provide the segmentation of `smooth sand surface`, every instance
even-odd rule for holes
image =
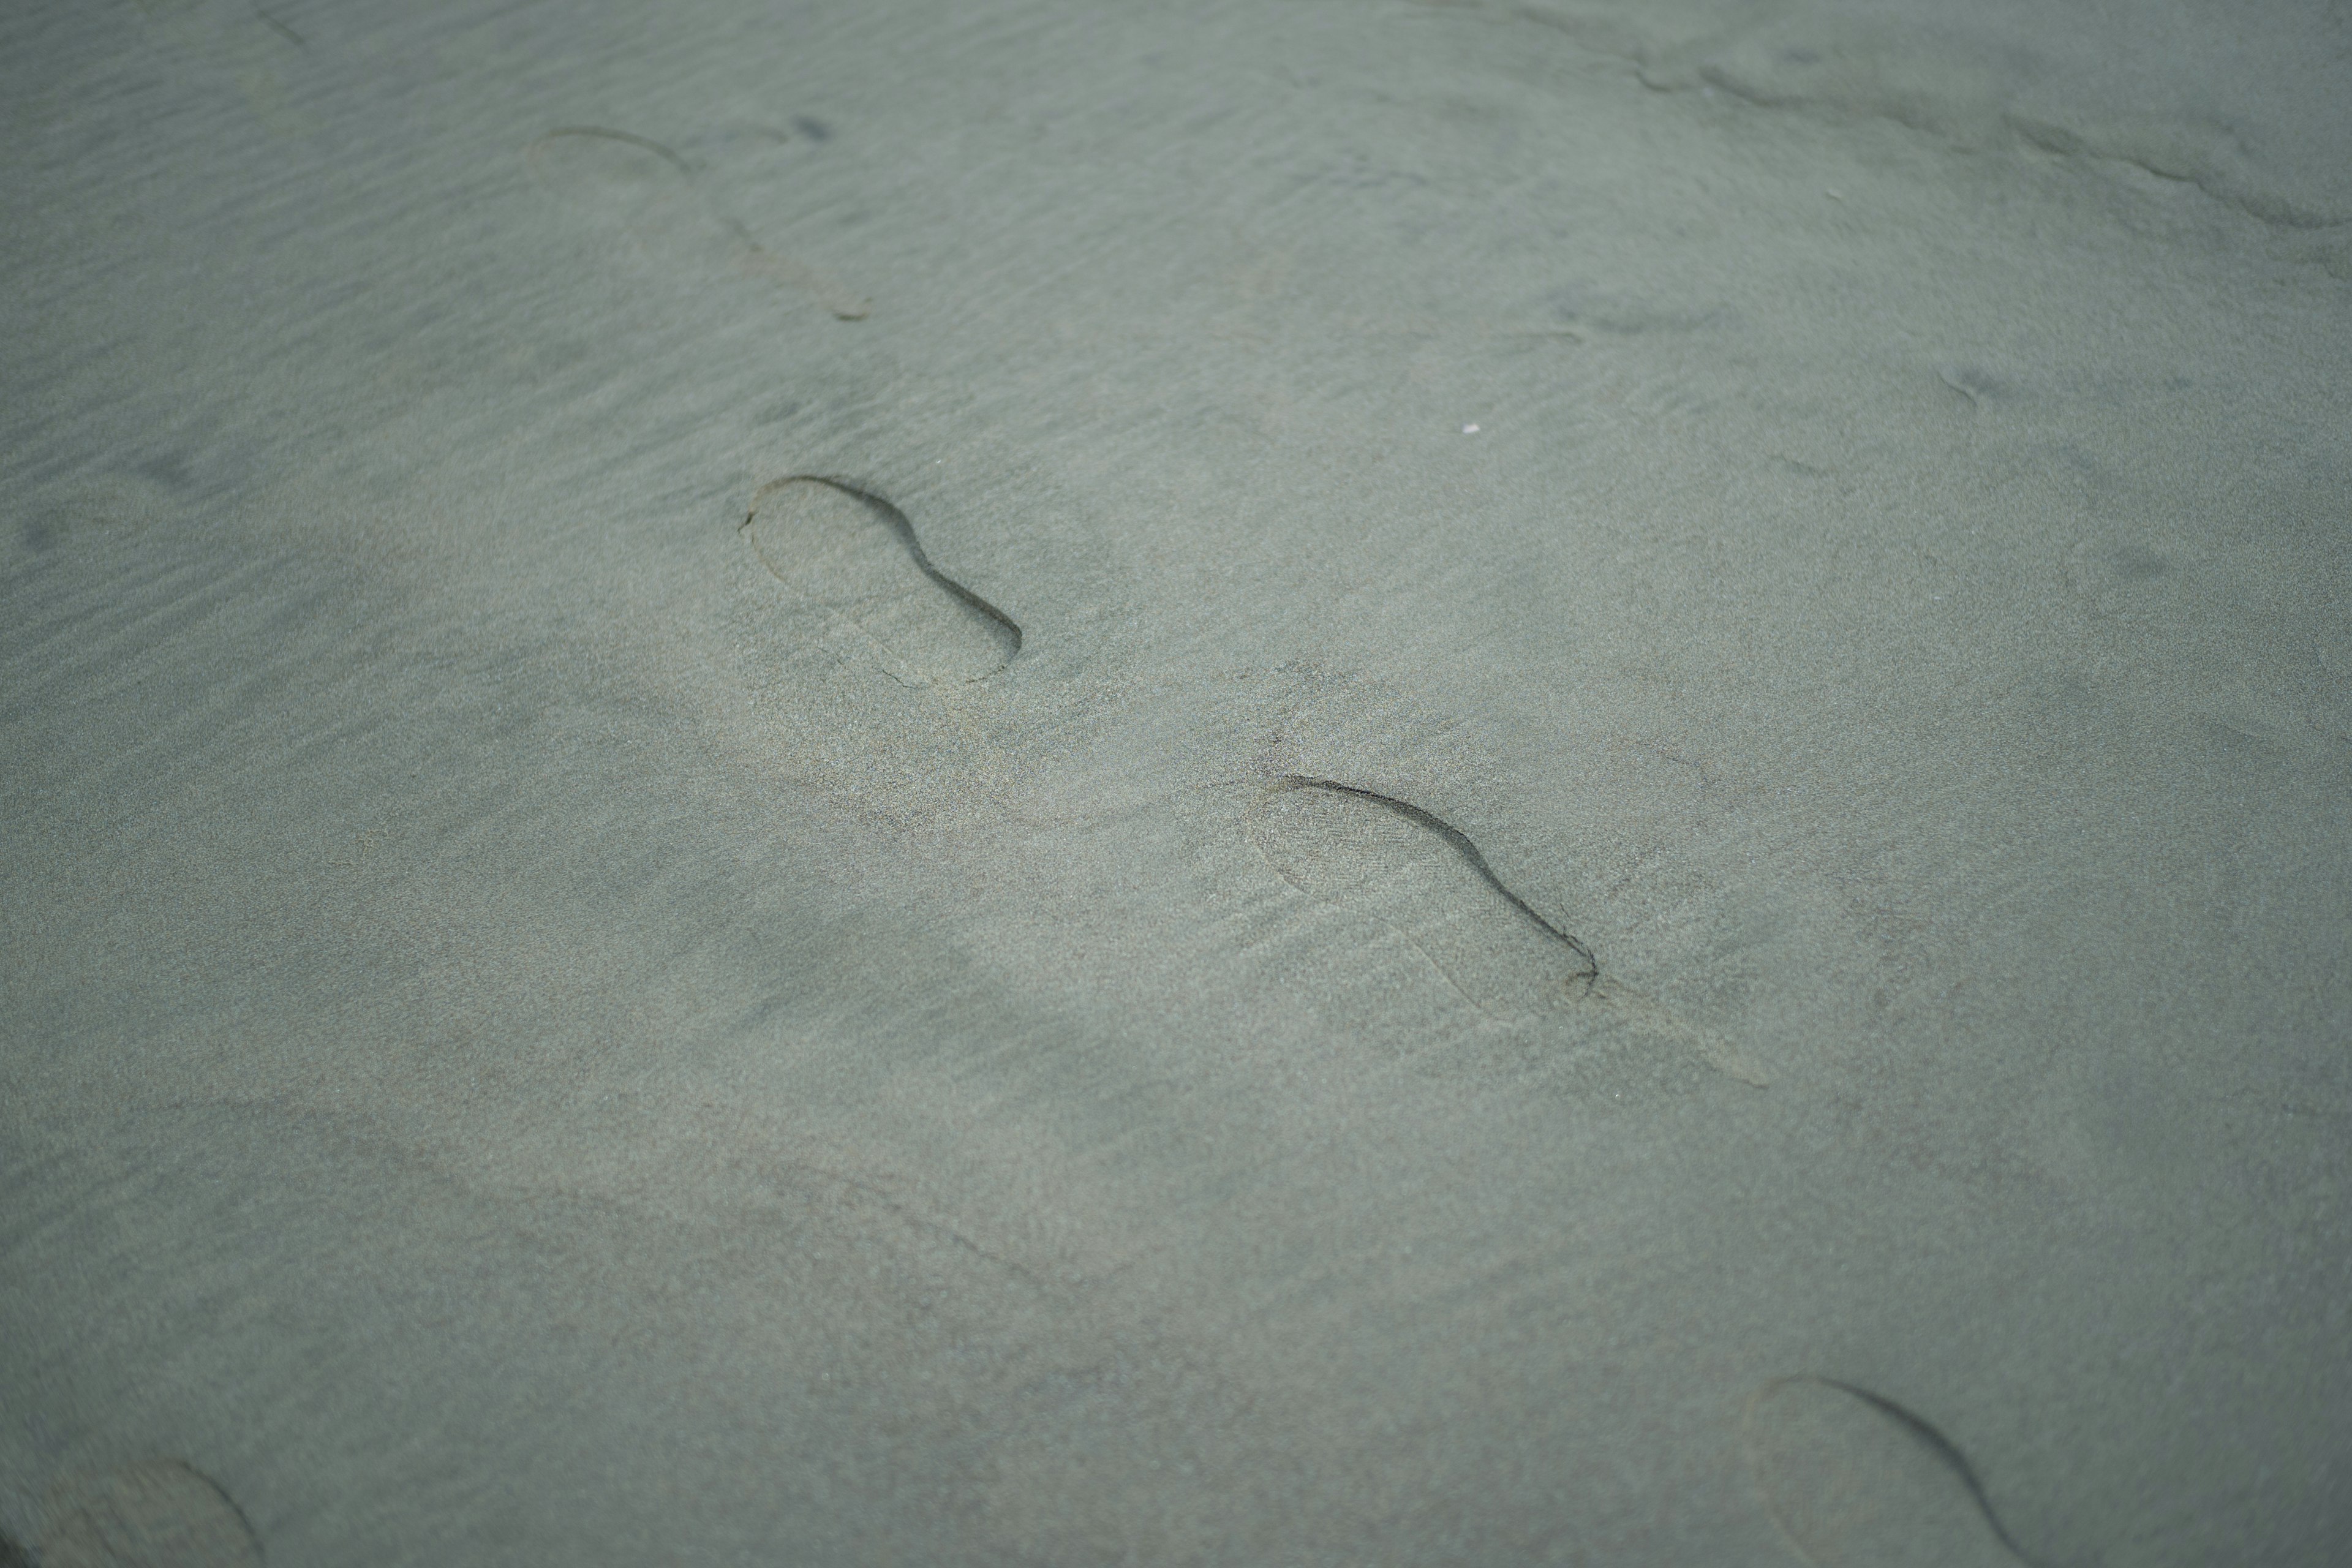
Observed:
[[[10,6],[0,25],[0,1558],[138,1563],[2320,1564],[2352,1533],[2352,13],[2321,2],[1256,0],[1236,5],[110,0]]]

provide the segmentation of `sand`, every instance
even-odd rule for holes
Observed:
[[[388,5],[129,0],[15,7],[0,24],[5,400],[0,402],[0,1554],[56,1563],[2326,1563],[2352,1523],[2352,18],[2323,4],[1492,3]]]

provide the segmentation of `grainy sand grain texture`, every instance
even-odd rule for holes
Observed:
[[[2352,20],[2321,0],[1036,3],[35,0],[0,27],[0,1559],[291,1565],[1717,1563],[2326,1564],[2352,1531]]]

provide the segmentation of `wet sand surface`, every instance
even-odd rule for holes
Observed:
[[[1622,3],[356,5],[143,0],[21,8],[0,25],[6,380],[0,459],[0,1560],[71,1563],[2311,1563],[2335,1560],[2352,1520],[2352,28],[2340,5]]]

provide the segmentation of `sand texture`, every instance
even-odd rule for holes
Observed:
[[[2288,0],[1287,0],[1230,4],[31,0],[0,13],[0,1564],[2326,1564],[2352,1527],[2352,12]]]

